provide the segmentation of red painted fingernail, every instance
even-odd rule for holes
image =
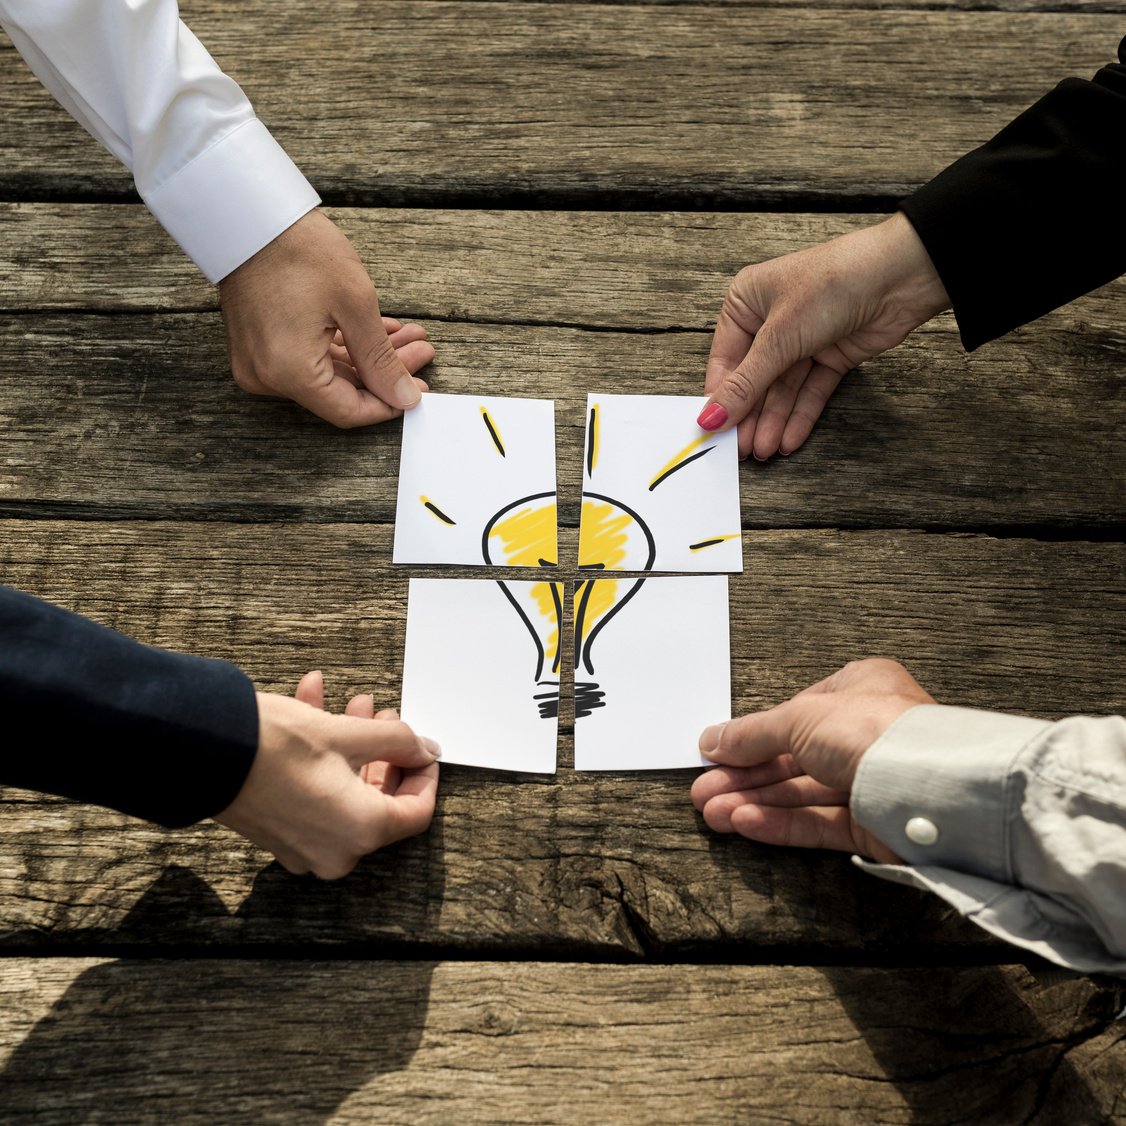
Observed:
[[[700,428],[709,431],[718,430],[728,420],[728,412],[723,406],[717,403],[712,403],[703,410],[699,416],[697,422]]]

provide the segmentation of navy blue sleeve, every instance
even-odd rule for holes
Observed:
[[[1119,45],[1119,64],[1103,67],[1091,81],[1067,78],[988,142],[951,165],[903,203],[902,208],[921,238],[950,296],[964,346],[969,351],[1123,274],[1126,266],[1126,37]]]
[[[171,827],[184,826],[222,811],[235,798],[253,762],[258,740],[257,704],[253,685],[239,669],[225,662],[189,656],[143,645],[101,625],[0,585],[0,710],[5,718],[5,732],[0,739],[0,782],[106,806]]]

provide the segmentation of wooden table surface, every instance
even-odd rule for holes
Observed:
[[[573,719],[564,703],[557,775],[521,776],[445,767],[432,831],[371,858],[338,884],[296,878],[214,823],[169,833],[114,813],[8,788],[0,816],[0,1120],[51,1122],[708,1123],[1085,1123],[1126,1121],[1123,991],[1110,980],[1056,979],[929,897],[864,876],[844,856],[773,849],[710,834],[688,803],[689,773],[596,776],[571,770]],[[1068,74],[1088,75],[1114,57],[1126,3],[942,0],[679,4],[189,0],[183,14],[312,180],[369,265],[387,312],[424,322],[439,352],[428,377],[436,390],[555,398],[564,560],[575,558],[583,406],[588,390],[699,394],[709,337],[727,282],[740,267],[866,224]],[[246,398],[228,378],[217,298],[134,198],[129,176],[60,111],[2,40],[0,77],[0,579],[155,644],[231,659],[267,690],[290,691],[306,669],[323,668],[334,708],[357,690],[398,701],[408,575],[440,572],[390,566],[400,425],[342,434],[288,404]],[[809,442],[795,457],[741,468],[745,573],[732,581],[733,705],[737,713],[776,702],[856,656],[896,656],[942,701],[1054,716],[1124,710],[1126,285],[1119,281],[967,357],[947,316],[848,378]]]

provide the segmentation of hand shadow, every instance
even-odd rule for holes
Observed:
[[[879,1093],[893,1086],[911,1124],[1046,1122],[1093,1123],[1107,1121],[1108,1104],[1067,1056],[1067,1050],[1110,1028],[1126,997],[1123,986],[1080,977],[1044,986],[1021,964],[1046,965],[964,919],[938,896],[879,880],[856,869],[844,854],[771,847],[728,836],[713,835],[708,842],[714,864],[725,880],[747,885],[746,920],[734,919],[734,935],[757,946],[756,957],[786,965],[807,965],[821,975],[841,1012],[810,1013],[809,1052],[830,1054],[827,1076],[847,1076],[847,1098],[859,1106],[866,1087],[886,1116],[894,1102]],[[847,1035],[840,1017],[860,1038]],[[771,907],[763,920],[764,901]]]
[[[1121,987],[1079,977],[1044,986],[1021,965],[908,968],[823,967],[819,969],[870,1053],[868,1067],[874,1088],[893,1084],[913,1123],[943,1126],[953,1121],[1002,1126],[1017,1122],[1065,1123],[1081,1126],[1109,1121],[1117,1095],[1112,1088],[1092,1089],[1098,1078],[1082,1073],[1083,1058],[1068,1059],[1068,1052],[1111,1028],[1123,1001]],[[862,1078],[863,1063],[849,1068],[854,1078]],[[1013,948],[1014,961],[1022,953]]]
[[[346,1099],[378,1076],[405,1069],[418,1046],[426,1018],[433,961],[323,960],[303,956],[247,959],[245,947],[210,947],[200,957],[151,943],[144,950],[181,956],[103,961],[81,972],[11,1055],[0,1078],[0,1104],[5,1122],[26,1116],[36,1122],[129,1121],[284,1121],[313,1126],[327,1120]],[[329,885],[297,880],[271,865],[258,874],[252,893],[232,917],[209,886],[189,870],[170,865],[137,903],[120,928],[128,942],[147,932],[170,933],[176,916],[189,922],[226,916],[239,933],[250,920],[301,916],[305,891],[312,890],[324,917],[326,904],[358,898],[350,879]],[[67,959],[46,959],[29,964],[49,977],[52,970],[66,976]],[[379,911],[378,900],[367,900],[368,911]]]

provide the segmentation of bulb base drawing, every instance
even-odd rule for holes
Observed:
[[[574,685],[575,718],[577,719],[591,714],[594,710],[606,706],[605,698],[606,694],[595,681],[580,681],[576,679]]]

